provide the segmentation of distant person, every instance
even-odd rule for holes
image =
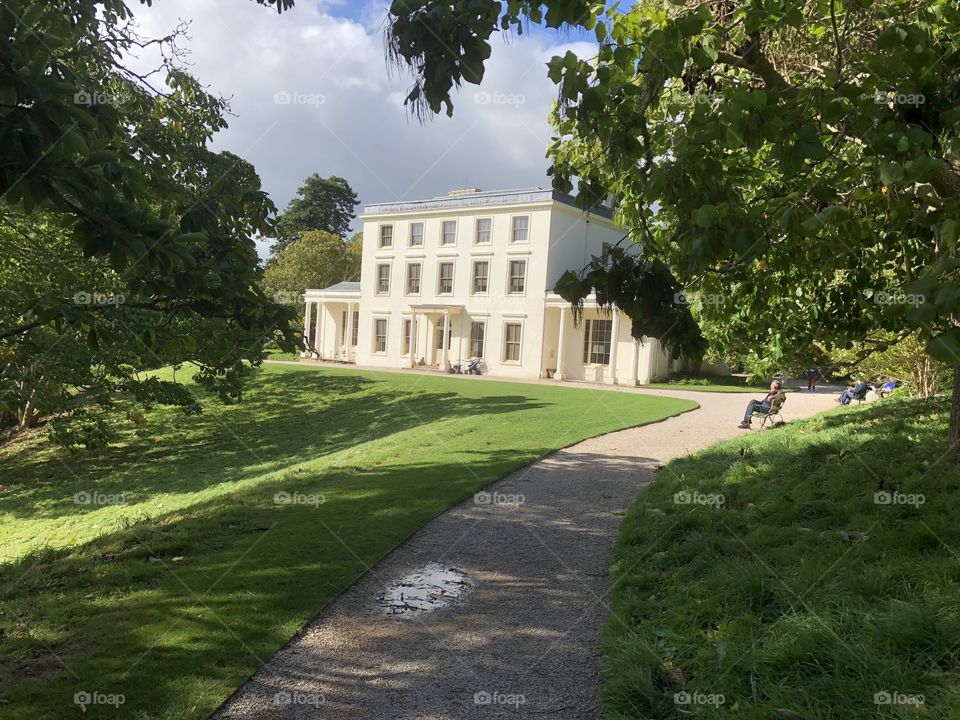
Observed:
[[[855,399],[860,399],[864,398],[870,386],[865,381],[859,381],[852,387],[847,388],[840,394],[839,402],[843,405],[848,405]]]
[[[898,385],[898,381],[894,378],[890,378],[884,383],[877,393],[880,398],[884,398],[894,391]]]
[[[819,373],[818,369],[814,366],[807,370],[807,374],[808,390],[813,391],[816,389],[816,384],[819,377]]]
[[[752,399],[748,404],[744,416],[743,420],[737,427],[745,430],[751,427],[752,416],[756,412],[768,413],[775,403],[780,405],[785,399],[785,394],[782,388],[782,383],[778,380],[773,380],[770,386],[770,390],[763,400]]]

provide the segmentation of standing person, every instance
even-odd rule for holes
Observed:
[[[816,366],[812,366],[807,372],[808,390],[813,391],[816,389],[816,384],[819,377],[819,372]]]
[[[763,400],[752,399],[748,404],[744,416],[743,420],[737,427],[745,430],[751,427],[752,416],[756,411],[768,412],[775,403],[780,404],[785,398],[785,394],[782,388],[782,383],[778,380],[773,380],[770,386],[770,390]]]

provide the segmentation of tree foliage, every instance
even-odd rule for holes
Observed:
[[[773,357],[816,342],[843,348],[867,339],[870,350],[883,350],[888,338],[916,332],[933,358],[955,364],[960,356],[960,259],[956,250],[960,226],[960,75],[960,7],[951,0],[791,0],[636,2],[629,6],[563,1],[447,4],[427,1],[393,3],[389,56],[413,69],[415,81],[407,100],[418,110],[452,109],[451,88],[481,78],[491,36],[529,20],[596,33],[597,56],[586,61],[569,52],[548,62],[548,75],[558,86],[559,100],[553,113],[554,138],[549,147],[555,188],[576,191],[585,209],[608,197],[646,256],[661,260],[688,288],[719,300],[700,309],[706,334],[714,343],[743,343]],[[442,30],[462,21],[474,36],[470,42],[450,44]],[[960,427],[955,427],[950,440],[960,442]]]
[[[225,125],[226,102],[211,95],[177,65],[176,31],[164,38],[144,39],[135,33],[130,7],[118,0],[61,0],[55,3],[26,0],[6,0],[0,7],[0,239],[6,264],[0,274],[0,391],[8,418],[29,426],[41,415],[60,410],[87,412],[93,404],[105,409],[116,392],[147,402],[173,402],[191,410],[196,406],[175,388],[159,386],[136,371],[164,364],[198,363],[200,381],[227,398],[239,397],[240,381],[268,337],[294,349],[300,337],[295,313],[263,295],[253,237],[272,233],[274,208],[251,165],[235,155],[210,151],[207,143]],[[122,65],[124,55],[145,47],[162,47],[164,60],[156,73],[142,76]]]
[[[335,176],[324,178],[314,173],[305,180],[283,214],[278,218],[276,227],[277,239],[271,250],[276,254],[307,231],[321,231],[344,238],[348,235],[351,223],[355,217],[355,209],[359,201],[356,194],[345,179]]]
[[[313,230],[305,232],[298,238],[279,251],[266,265],[263,283],[265,292],[276,301],[302,308],[304,290],[311,288],[325,288],[338,282],[359,280],[362,248],[362,233],[357,233],[349,241],[329,232]]]

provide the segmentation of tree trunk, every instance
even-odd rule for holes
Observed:
[[[948,440],[950,448],[953,450],[955,455],[960,453],[960,363],[954,364],[954,378],[949,430]]]

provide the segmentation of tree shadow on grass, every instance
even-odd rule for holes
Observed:
[[[223,483],[236,483],[328,456],[365,442],[375,441],[429,423],[473,416],[488,416],[547,407],[550,403],[518,394],[474,397],[413,387],[399,389],[383,381],[356,375],[344,376],[304,373],[263,373],[255,378],[244,402],[234,406],[212,405],[203,415],[190,417],[171,411],[159,411],[156,432],[142,439],[129,435],[129,444],[104,454],[74,458],[62,452],[41,455],[28,450],[7,457],[7,462],[17,469],[17,478],[6,486],[0,496],[0,511],[16,517],[47,518],[82,515],[99,508],[75,503],[74,494],[95,491],[103,495],[122,495],[129,505],[146,501],[157,494],[195,492]]]
[[[400,541],[442,511],[501,476],[548,452],[550,448],[505,449],[471,452],[467,468],[463,462],[429,463],[415,461],[329,477],[302,477],[297,491],[306,499],[303,504],[275,504],[274,493],[290,486],[279,480],[131,526],[70,550],[46,550],[0,568],[0,683],[12,718],[56,717],[69,714],[74,693],[83,690],[125,694],[124,717],[204,717],[314,615]],[[590,529],[573,522],[552,532],[588,540]],[[113,708],[91,707],[90,717],[106,716]],[[532,627],[531,635],[547,636],[558,629]],[[518,603],[528,594],[549,588],[519,588]],[[322,493],[324,502],[312,504],[305,498]],[[25,666],[47,670],[24,676]],[[61,655],[67,668],[54,659]]]

